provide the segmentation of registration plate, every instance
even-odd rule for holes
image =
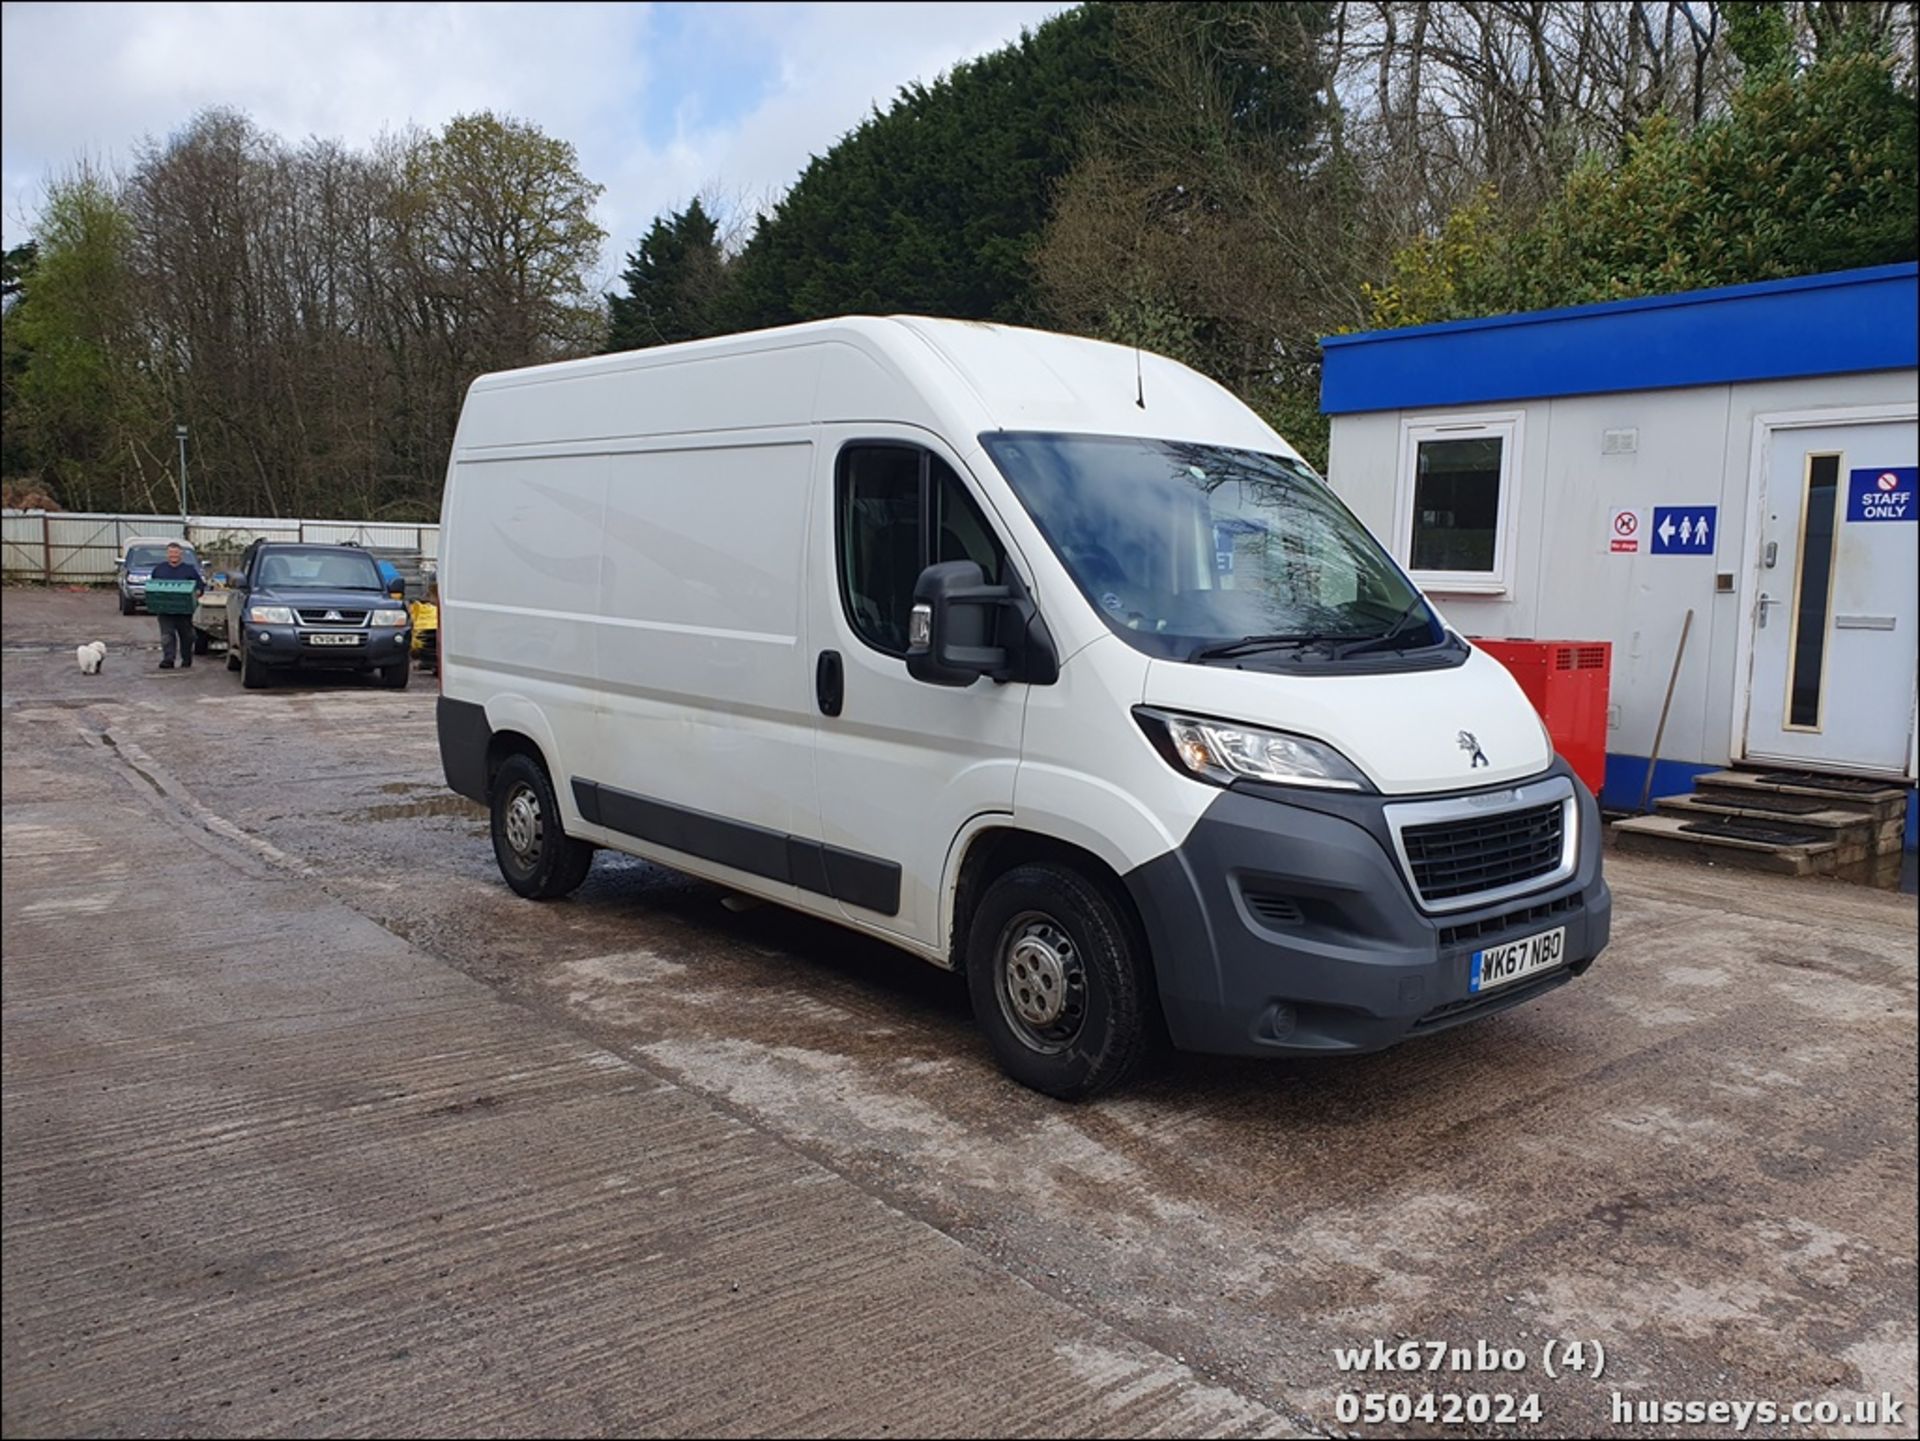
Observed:
[[[1469,989],[1471,993],[1483,993],[1560,965],[1564,958],[1565,928],[1557,929],[1475,952],[1471,959]]]
[[[316,633],[307,635],[306,640],[309,645],[349,646],[361,644],[361,638],[358,634],[344,633]]]

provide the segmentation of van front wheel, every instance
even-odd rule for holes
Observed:
[[[517,894],[530,899],[556,899],[572,893],[587,876],[595,847],[567,836],[562,828],[559,803],[544,768],[530,757],[520,754],[509,757],[496,773],[491,788],[491,830],[496,859],[504,879]]]
[[[1136,1069],[1151,1045],[1153,990],[1144,949],[1130,921],[1104,890],[1075,869],[1050,863],[1020,865],[995,881],[983,895],[972,919],[966,963],[973,1012],[1006,1072],[1027,1086],[1062,1099],[1084,1099],[1122,1084]]]

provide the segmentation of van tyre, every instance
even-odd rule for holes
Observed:
[[[567,836],[562,829],[560,806],[545,768],[530,756],[519,754],[509,757],[496,773],[490,787],[491,830],[496,859],[504,879],[516,893],[528,899],[544,900],[565,897],[584,881],[592,862],[595,847]]]
[[[1153,1047],[1155,998],[1145,948],[1131,920],[1104,889],[1076,870],[1050,862],[1019,865],[992,883],[974,910],[965,963],[973,1012],[1006,1072],[1027,1086],[1060,1099],[1088,1098],[1125,1083]]]

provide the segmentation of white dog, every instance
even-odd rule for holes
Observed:
[[[106,648],[103,642],[95,641],[76,647],[76,658],[83,674],[98,674],[102,669]]]

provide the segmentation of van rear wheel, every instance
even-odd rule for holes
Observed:
[[[1123,1084],[1137,1069],[1152,1043],[1154,993],[1144,948],[1131,921],[1103,889],[1076,869],[1052,863],[1023,864],[995,880],[982,897],[972,919],[966,962],[972,1009],[1005,1071],[1024,1084],[1060,1099],[1084,1099]]]
[[[523,753],[509,757],[492,778],[490,802],[493,847],[502,876],[517,894],[533,900],[557,899],[571,893],[584,881],[592,862],[594,846],[567,836],[562,828],[560,806],[544,766]]]

